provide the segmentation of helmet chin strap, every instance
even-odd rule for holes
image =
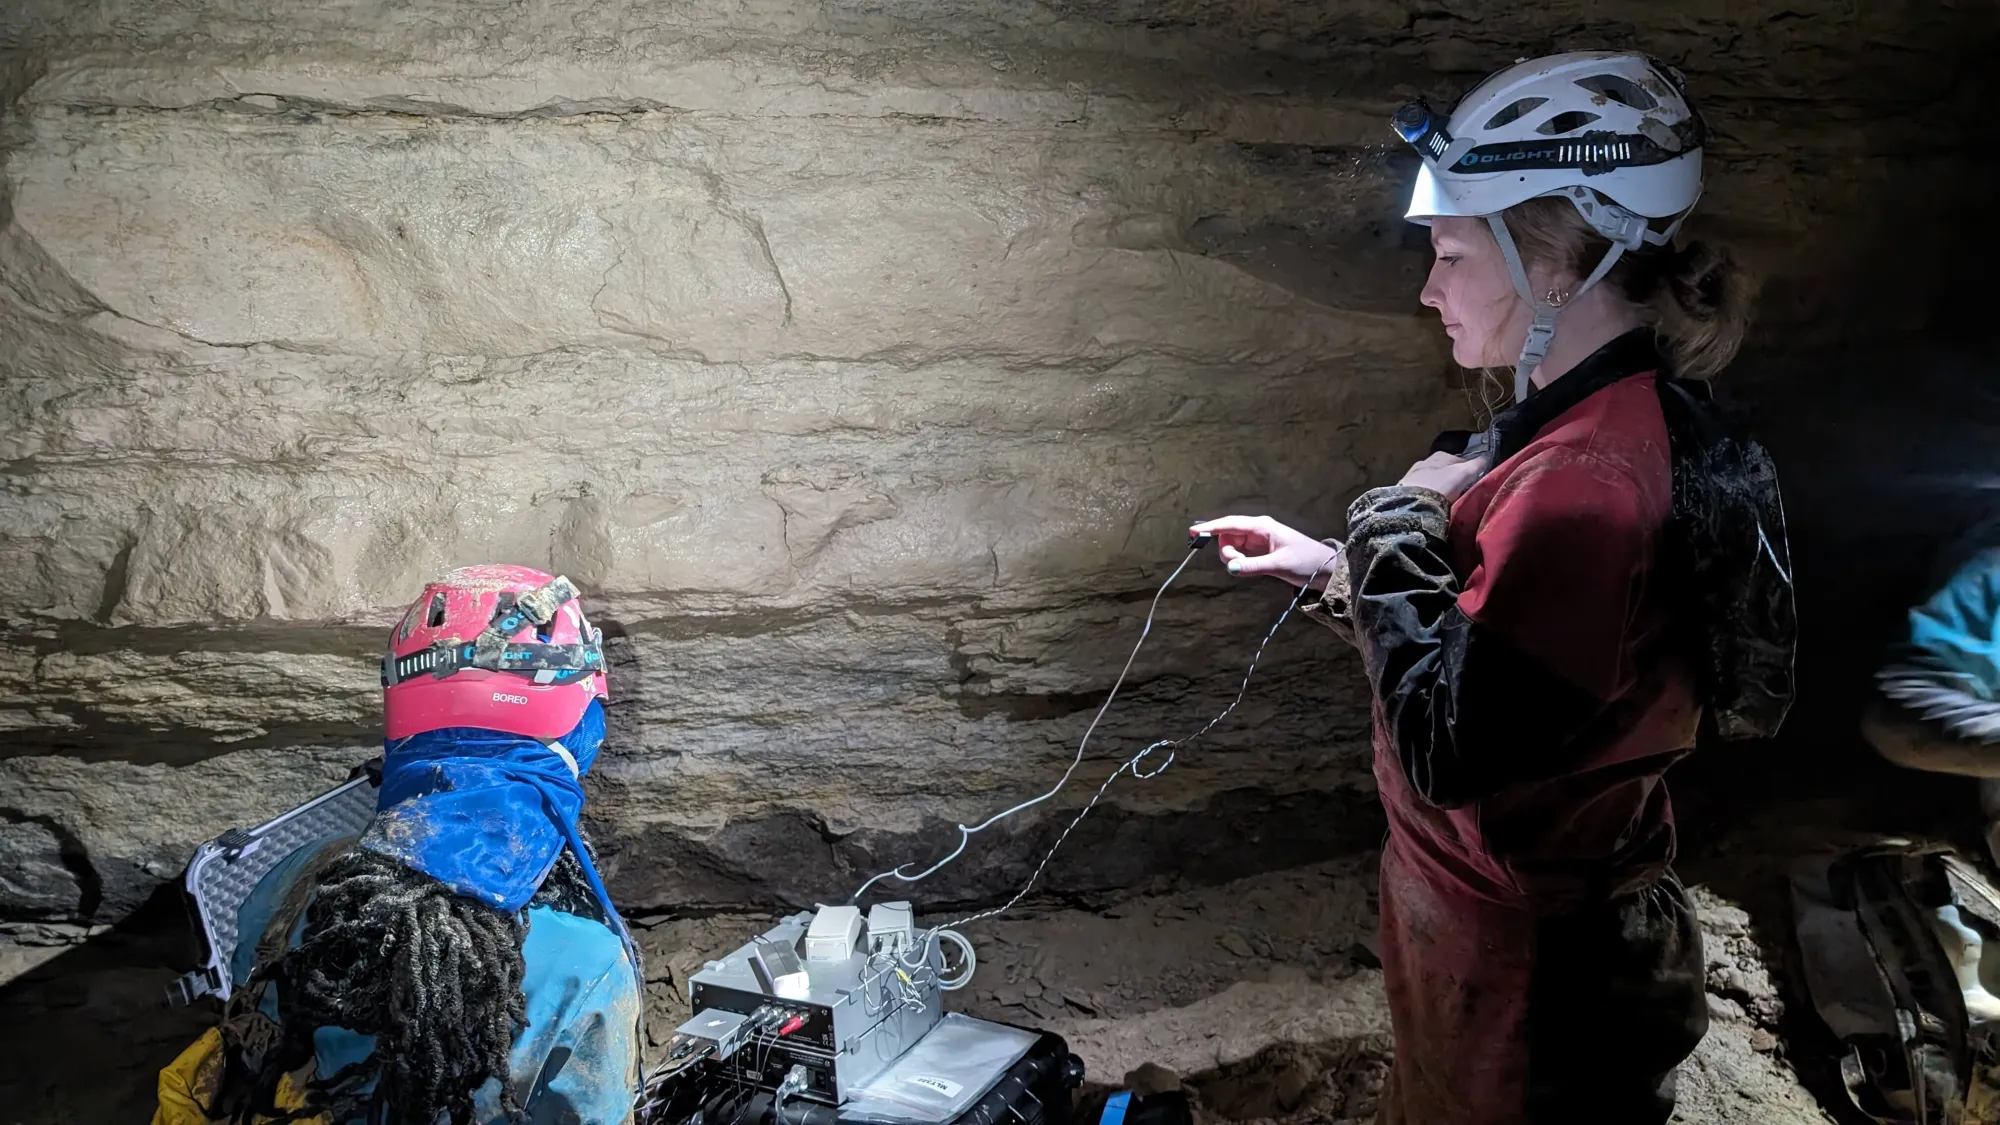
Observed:
[[[1502,215],[1496,212],[1485,217],[1500,247],[1516,290],[1534,312],[1515,371],[1514,402],[1518,404],[1525,401],[1531,389],[1531,377],[1544,362],[1554,335],[1559,307],[1532,290],[1519,251]],[[1614,240],[1604,258],[1573,293],[1563,299],[1564,304],[1581,295],[1600,281],[1619,260],[1627,247],[1620,241]]]
[[[1693,202],[1663,231],[1654,232],[1645,218],[1580,187],[1563,192],[1589,225],[1612,243],[1607,253],[1576,290],[1562,300],[1565,305],[1601,281],[1627,250],[1635,250],[1647,244],[1668,245],[1694,208]],[[1485,216],[1499,245],[1516,290],[1534,313],[1515,372],[1514,402],[1524,402],[1531,388],[1531,377],[1545,360],[1555,331],[1559,307],[1532,290],[1518,248],[1500,212]]]
[[[1530,388],[1532,375],[1544,361],[1555,330],[1558,309],[1532,290],[1521,257],[1503,216],[1499,212],[1487,216],[1488,223],[1499,245],[1516,290],[1534,313],[1515,369],[1514,400],[1517,405],[1526,400]]]

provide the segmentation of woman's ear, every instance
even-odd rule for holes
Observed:
[[[1529,265],[1526,271],[1531,289],[1536,297],[1559,304],[1575,293],[1576,288],[1580,281],[1571,270],[1556,268],[1541,264]]]

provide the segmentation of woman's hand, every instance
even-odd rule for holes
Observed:
[[[1214,534],[1230,574],[1240,576],[1272,575],[1296,587],[1311,584],[1314,589],[1323,590],[1336,565],[1339,550],[1267,517],[1229,516],[1191,526],[1191,535]]]
[[[1398,483],[1405,487],[1423,488],[1442,494],[1449,500],[1455,501],[1479,479],[1487,464],[1485,456],[1461,457],[1439,451],[1414,464]]]

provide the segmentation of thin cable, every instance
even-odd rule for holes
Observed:
[[[1020,803],[989,818],[975,827],[956,825],[960,835],[957,845],[950,853],[926,870],[916,875],[904,875],[905,864],[876,875],[864,882],[850,897],[849,902],[854,903],[876,883],[890,877],[907,884],[922,881],[948,865],[964,852],[972,836],[1011,816],[1053,798],[1064,786],[1083,761],[1089,740],[1123,684],[1138,653],[1150,632],[1159,603],[1164,594],[1199,551],[1200,545],[1191,548],[1180,564],[1159,588],[1149,608],[1142,631],[1112,689],[1087,729],[1070,764],[1054,787],[1042,795]]]
[[[964,963],[960,972],[948,980],[939,975],[937,981],[939,988],[944,991],[955,991],[963,988],[970,983],[977,966],[976,954],[970,941],[956,931],[946,928],[942,928],[936,931],[940,938],[948,939],[959,947],[963,954]]]
[[[879,963],[886,955],[886,950],[877,950],[872,953],[864,964],[861,985],[861,991],[864,1015],[873,1020],[884,1014],[892,1002],[888,994],[892,986],[890,982],[890,968],[878,968]],[[881,983],[881,1002],[879,1007],[872,1007],[874,984]]]
[[[941,931],[949,932],[968,924],[994,917],[1011,909],[1026,896],[1072,831],[1091,812],[1114,781],[1128,771],[1141,780],[1156,777],[1173,763],[1176,753],[1170,749],[1167,759],[1149,772],[1141,772],[1141,765],[1146,757],[1161,747],[1177,747],[1197,740],[1229,715],[1242,700],[1266,647],[1324,570],[1339,556],[1337,552],[1318,567],[1296,593],[1258,646],[1234,699],[1198,732],[1180,739],[1162,740],[1151,744],[1123,763],[1107,777],[1090,800],[1067,825],[1020,890],[1004,905],[931,928],[926,932],[924,960],[928,962],[928,947]]]
[[[716,1044],[710,1043],[697,1049],[689,1047],[684,1055],[673,1053],[683,1049],[684,1044],[677,1035],[675,1043],[671,1046],[668,1060],[647,1076],[641,1087],[638,1111],[641,1120],[648,1119],[649,1115],[656,1114],[672,1099],[672,1091],[664,1088],[714,1054]]]

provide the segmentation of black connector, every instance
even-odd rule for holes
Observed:
[[[1215,542],[1215,535],[1211,533],[1190,534],[1189,543],[1189,551],[1196,551]]]

